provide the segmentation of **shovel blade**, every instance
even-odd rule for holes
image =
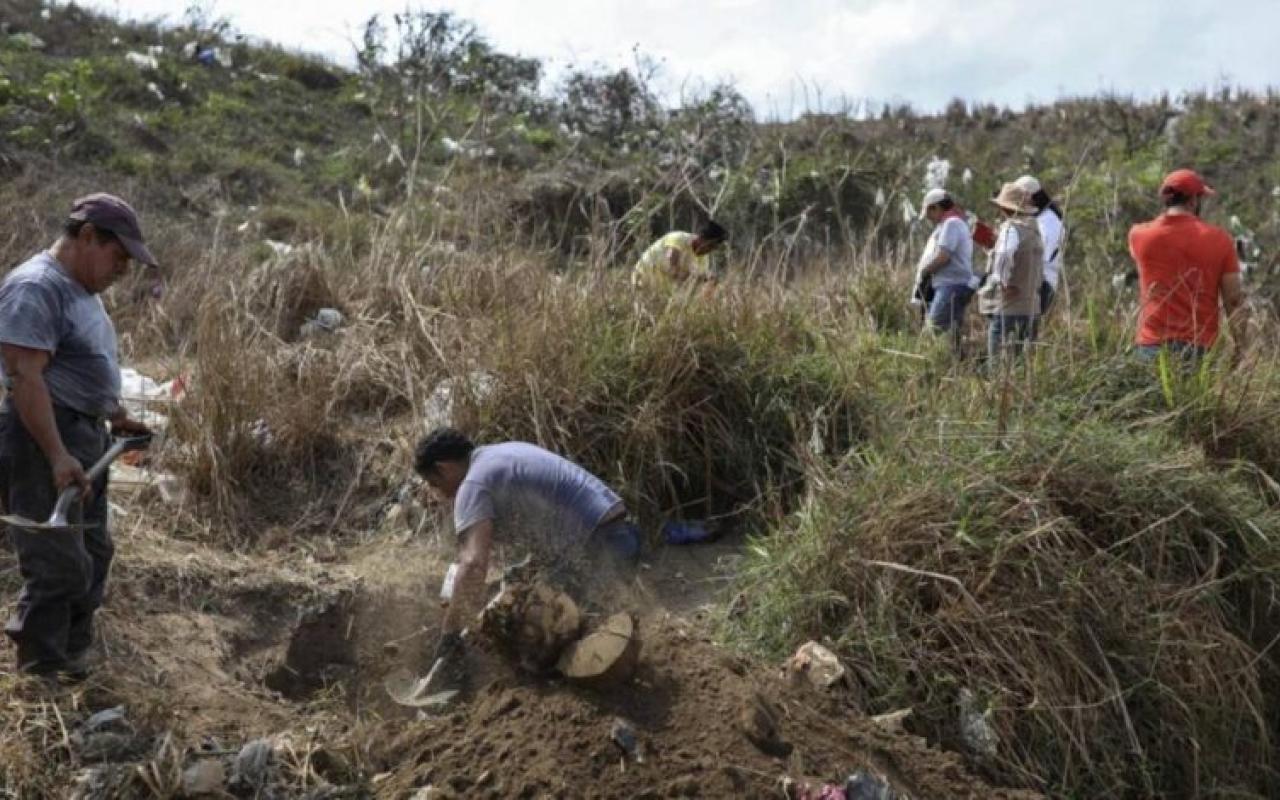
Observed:
[[[51,531],[80,530],[88,527],[83,524],[74,524],[70,523],[58,525],[54,525],[47,521],[39,522],[26,518],[20,515],[11,514],[0,516],[0,521],[7,525],[33,531]]]
[[[387,677],[383,686],[393,701],[404,706],[417,708],[446,707],[459,693],[456,689],[437,692],[431,692],[433,680],[443,659],[439,659],[426,676],[420,678],[406,670],[400,670]]]

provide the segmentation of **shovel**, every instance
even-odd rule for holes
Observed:
[[[459,694],[458,690],[449,690],[431,693],[431,688],[437,674],[446,660],[442,657],[437,660],[425,677],[419,678],[406,669],[399,670],[386,678],[383,686],[393,701],[402,706],[418,708],[445,708]]]
[[[406,669],[399,669],[387,677],[384,682],[384,688],[393,701],[404,706],[419,708],[446,708],[460,692],[456,689],[432,692],[432,689],[448,660],[448,656],[439,656],[426,675],[420,678]]]
[[[0,522],[31,531],[57,531],[80,530],[93,525],[82,523],[70,523],[67,519],[67,514],[72,504],[82,492],[79,486],[68,486],[59,494],[52,514],[45,522],[39,522],[14,514],[0,515]],[[117,439],[98,461],[87,471],[86,478],[91,483],[99,477],[119,455],[126,452],[146,449],[152,439],[150,435]]]

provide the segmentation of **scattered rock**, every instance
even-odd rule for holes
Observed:
[[[127,733],[133,733],[133,727],[128,721],[125,714],[125,707],[121,705],[94,713],[85,722],[82,729],[84,733],[89,734],[106,732]]]
[[[632,677],[638,662],[640,646],[634,618],[629,613],[620,613],[612,616],[597,630],[567,648],[559,659],[558,669],[568,679],[575,682],[596,687],[616,686],[624,683]]]
[[[828,649],[816,642],[810,641],[801,646],[788,661],[786,667],[789,678],[796,684],[806,681],[815,688],[826,690],[846,681],[847,673],[837,656]]]
[[[89,762],[108,762],[125,760],[133,754],[136,742],[133,735],[113,732],[100,732],[102,733],[78,734],[72,737],[72,742],[82,760]]]
[[[91,762],[124,760],[134,753],[138,744],[133,727],[126,718],[124,706],[118,706],[92,714],[70,738],[79,755],[83,760]]]
[[[871,721],[887,732],[895,734],[903,733],[905,721],[912,715],[913,709],[907,708],[871,717]]]
[[[187,797],[196,798],[220,795],[225,781],[225,770],[221,762],[215,759],[202,759],[187,768],[182,775],[182,794]]]
[[[345,321],[345,317],[338,309],[330,308],[321,308],[316,313],[315,317],[306,321],[301,325],[299,334],[302,339],[314,338],[318,336],[336,333]]]
[[[259,739],[250,742],[243,747],[236,757],[233,767],[231,783],[233,787],[245,789],[256,792],[262,789],[269,780],[274,748],[268,739]]]

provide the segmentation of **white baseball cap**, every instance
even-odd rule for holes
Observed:
[[[1038,179],[1029,175],[1025,175],[1018,178],[1014,183],[1030,195],[1034,195],[1042,190],[1042,186]]]
[[[921,218],[924,218],[926,212],[929,207],[950,198],[949,194],[945,189],[939,188],[935,188],[927,191],[923,198],[920,213]]]

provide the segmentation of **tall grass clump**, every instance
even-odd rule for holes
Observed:
[[[1274,796],[1273,747],[1280,701],[1269,653],[1280,620],[1273,602],[1280,585],[1280,518],[1245,468],[1219,465],[1169,425],[1122,426],[1101,414],[1073,422],[1042,412],[1027,414],[1006,437],[905,436],[873,449],[811,483],[816,488],[785,528],[754,543],[739,615],[727,621],[734,636],[778,653],[806,638],[829,637],[852,665],[875,711],[914,707],[920,732],[970,755],[994,779],[1074,797],[1188,795]],[[992,752],[975,752],[962,733],[958,704],[962,689],[978,697],[1000,744]]]

